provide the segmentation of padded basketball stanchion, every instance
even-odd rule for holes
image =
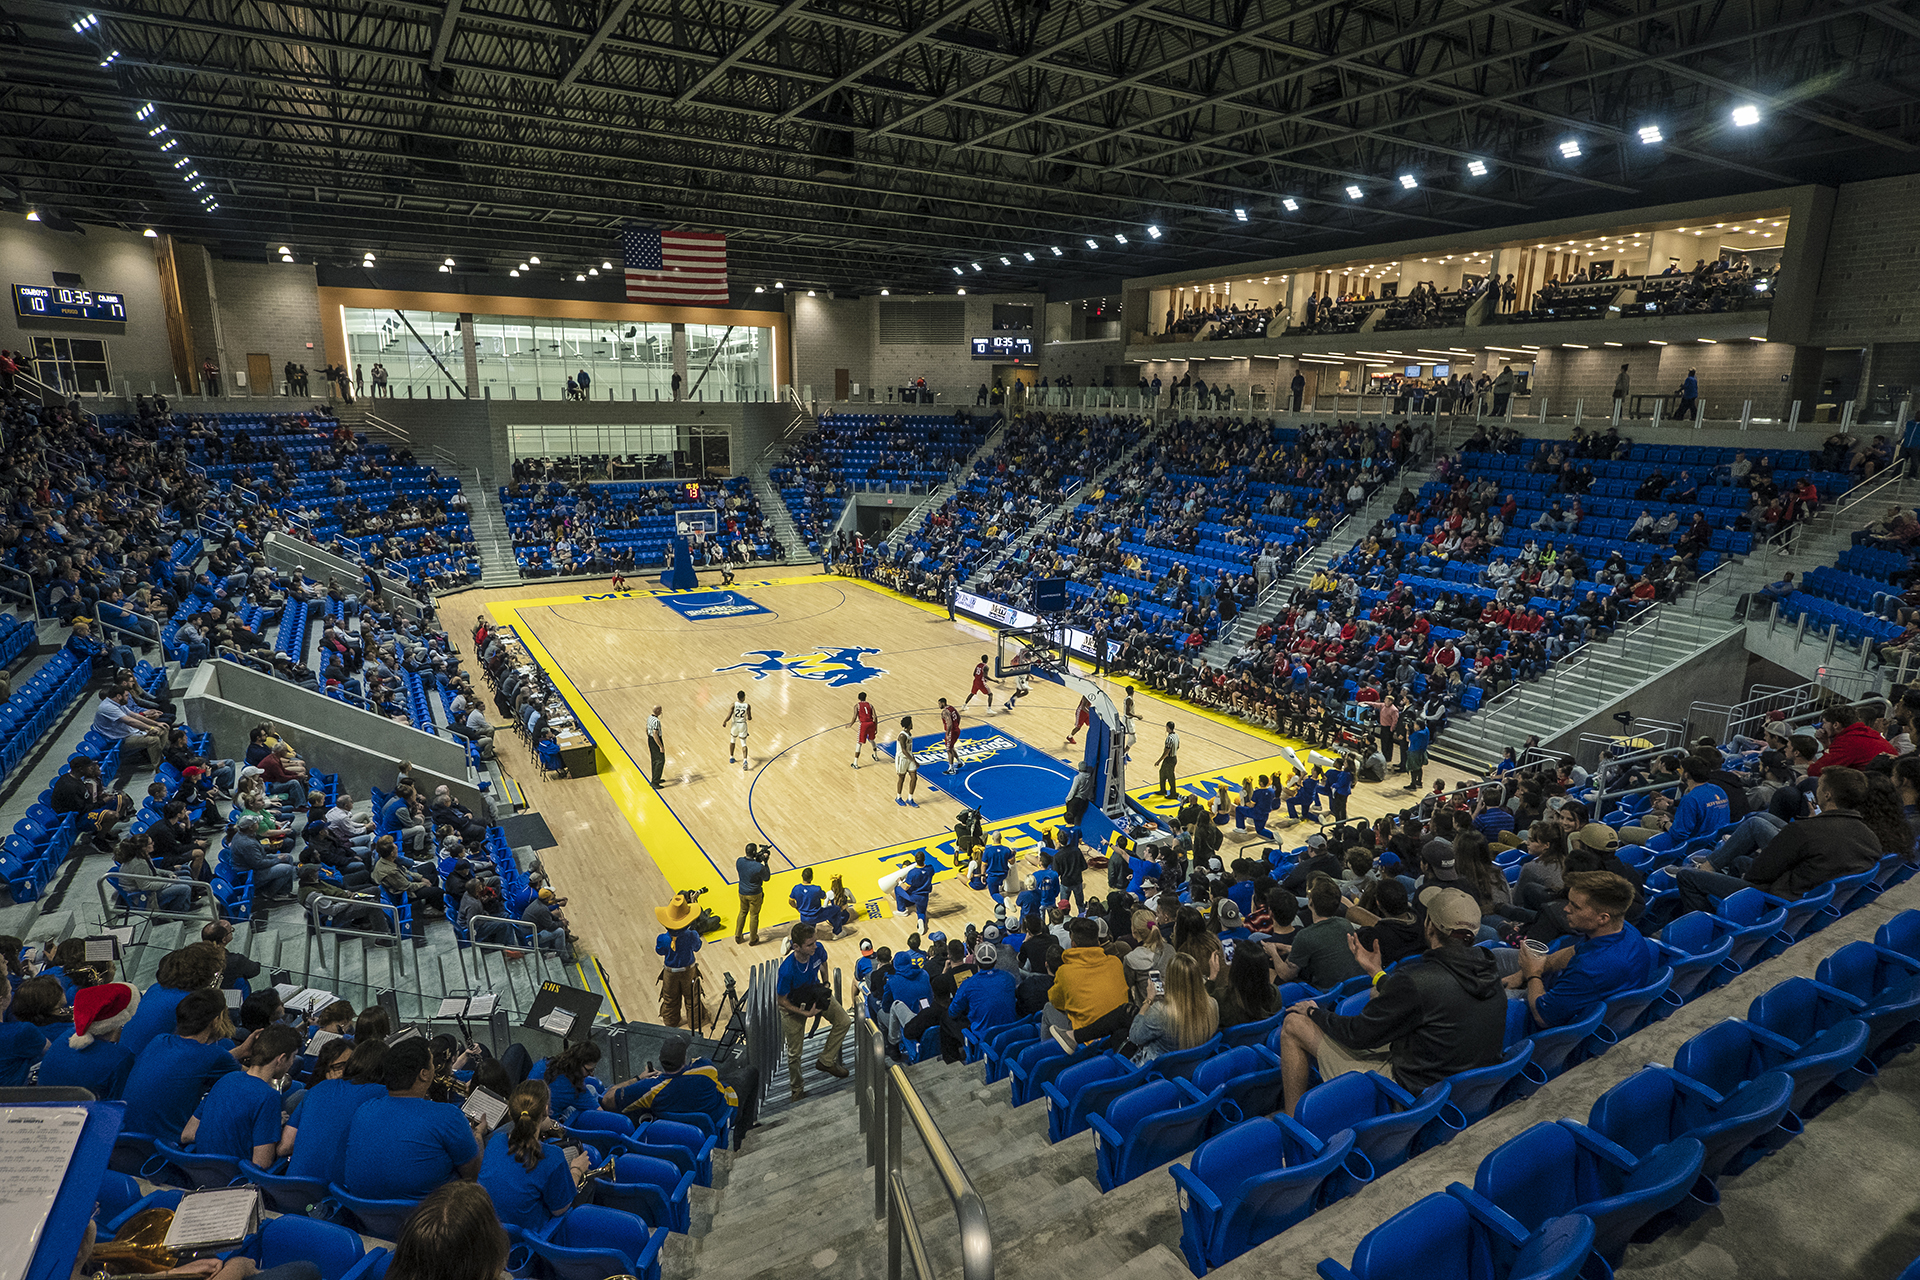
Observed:
[[[697,575],[690,556],[687,537],[676,535],[672,537],[672,564],[668,571],[662,574],[660,580],[665,587],[678,590],[692,589],[699,585]]]

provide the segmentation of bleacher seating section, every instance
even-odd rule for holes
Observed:
[[[592,483],[592,497],[603,518],[591,534],[604,550],[631,549],[635,566],[648,567],[666,564],[670,552],[675,510],[716,509],[721,512],[723,542],[730,540],[725,528],[726,499],[739,498],[752,516],[759,515],[759,507],[747,478],[735,476],[715,484],[708,482],[698,501],[685,495],[683,482],[666,481],[650,482],[620,481]],[[533,524],[535,515],[561,520],[574,514],[578,503],[571,491],[535,498],[513,496],[506,485],[498,493],[523,577],[543,576],[557,571],[550,538],[541,542]],[[770,557],[772,546],[763,539],[754,544],[755,557]],[[634,524],[625,525],[625,512],[640,512]],[[604,516],[617,513],[621,523],[605,523]],[[574,538],[577,545],[585,537],[584,533]]]

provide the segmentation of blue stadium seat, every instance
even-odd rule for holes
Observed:
[[[1594,1223],[1579,1214],[1550,1219],[1531,1235],[1507,1213],[1458,1182],[1407,1207],[1368,1233],[1357,1246],[1351,1268],[1326,1258],[1316,1268],[1323,1280],[1478,1280],[1568,1280],[1580,1274],[1594,1251]]]
[[[1098,1178],[1103,1191],[1108,1191],[1193,1149],[1203,1137],[1209,1117],[1223,1101],[1222,1091],[1195,1101],[1172,1081],[1152,1080],[1115,1098],[1104,1114],[1090,1116],[1089,1124],[1095,1135]]]
[[[1610,1266],[1618,1266],[1627,1244],[1648,1220],[1683,1203],[1699,1174],[1706,1150],[1696,1138],[1680,1137],[1661,1146],[1642,1159],[1577,1122],[1564,1120],[1535,1124],[1488,1153],[1476,1171],[1473,1189],[1508,1213],[1528,1231],[1537,1230],[1552,1218],[1575,1213],[1593,1220],[1595,1252]]]
[[[1188,1165],[1174,1164],[1168,1169],[1177,1187],[1182,1226],[1181,1247],[1191,1270],[1198,1276],[1230,1261],[1302,1220],[1322,1203],[1322,1191],[1332,1175],[1346,1170],[1357,1184],[1370,1180],[1373,1174],[1365,1159],[1353,1153],[1353,1134],[1346,1130],[1325,1141],[1283,1115],[1247,1119],[1200,1144]]]

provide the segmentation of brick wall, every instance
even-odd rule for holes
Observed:
[[[124,294],[128,318],[124,324],[22,320],[9,299],[0,310],[0,349],[31,350],[33,337],[100,339],[107,344],[109,366],[117,389],[130,382],[137,393],[156,386],[172,394],[173,374],[153,240],[116,228],[89,226],[85,235],[59,233],[15,215],[0,216],[0,257],[9,294],[14,283],[52,286],[54,270],[79,274],[86,289]]]
[[[1878,341],[1910,339],[1920,321],[1920,175],[1846,184],[1839,188],[1821,276],[1813,307],[1811,341],[1824,346],[1865,345]]]
[[[216,261],[211,263],[212,280],[219,307],[228,373],[245,372],[249,353],[267,354],[276,391],[284,364],[289,360],[306,365],[317,386],[319,370],[325,363],[314,267],[310,264],[261,263]],[[270,388],[249,388],[255,394],[266,394]]]

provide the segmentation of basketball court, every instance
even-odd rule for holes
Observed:
[[[561,843],[546,853],[561,884],[580,886],[567,910],[579,934],[593,940],[622,1000],[650,999],[655,983],[653,910],[674,890],[708,888],[707,904],[731,926],[737,909],[735,861],[749,841],[773,849],[759,948],[733,948],[731,933],[707,940],[710,977],[778,954],[766,937],[796,918],[786,899],[806,866],[822,887],[840,879],[875,943],[901,943],[916,922],[897,918],[879,879],[924,851],[939,868],[931,915],[959,921],[989,919],[993,901],[953,872],[953,825],[962,808],[980,808],[989,835],[1017,851],[1016,874],[1035,868],[1042,829],[1059,822],[1086,736],[1068,746],[1079,696],[1039,677],[1010,711],[1014,680],[994,681],[994,706],[964,705],[977,661],[996,654],[995,631],[858,580],[810,573],[787,577],[741,575],[723,590],[710,569],[690,592],[651,587],[612,593],[587,584],[535,584],[448,601],[448,617],[465,602],[515,630],[597,742],[598,776],[555,780],[541,776],[524,744],[503,733],[498,746]],[[1127,767],[1128,793],[1156,813],[1170,814],[1179,803],[1156,796],[1157,758],[1168,719],[1180,733],[1179,791],[1206,797],[1261,773],[1290,769],[1282,752],[1303,745],[1141,690],[1136,696],[1137,736]],[[919,778],[914,807],[899,805],[892,745],[902,718],[910,717]],[[876,707],[881,752],[853,768],[855,705],[860,692]],[[647,783],[646,716],[660,705],[669,764],[661,791]],[[1353,817],[1403,808],[1409,797],[1397,781],[1355,789]],[[753,707],[746,768],[729,760],[728,716],[738,690]],[[948,770],[938,698],[961,707],[960,771]],[[850,969],[854,949],[843,940],[835,961]],[[1104,893],[1104,872],[1089,872],[1088,890]],[[1125,682],[1110,682],[1112,700],[1124,702]],[[1311,823],[1280,838],[1303,842]]]

